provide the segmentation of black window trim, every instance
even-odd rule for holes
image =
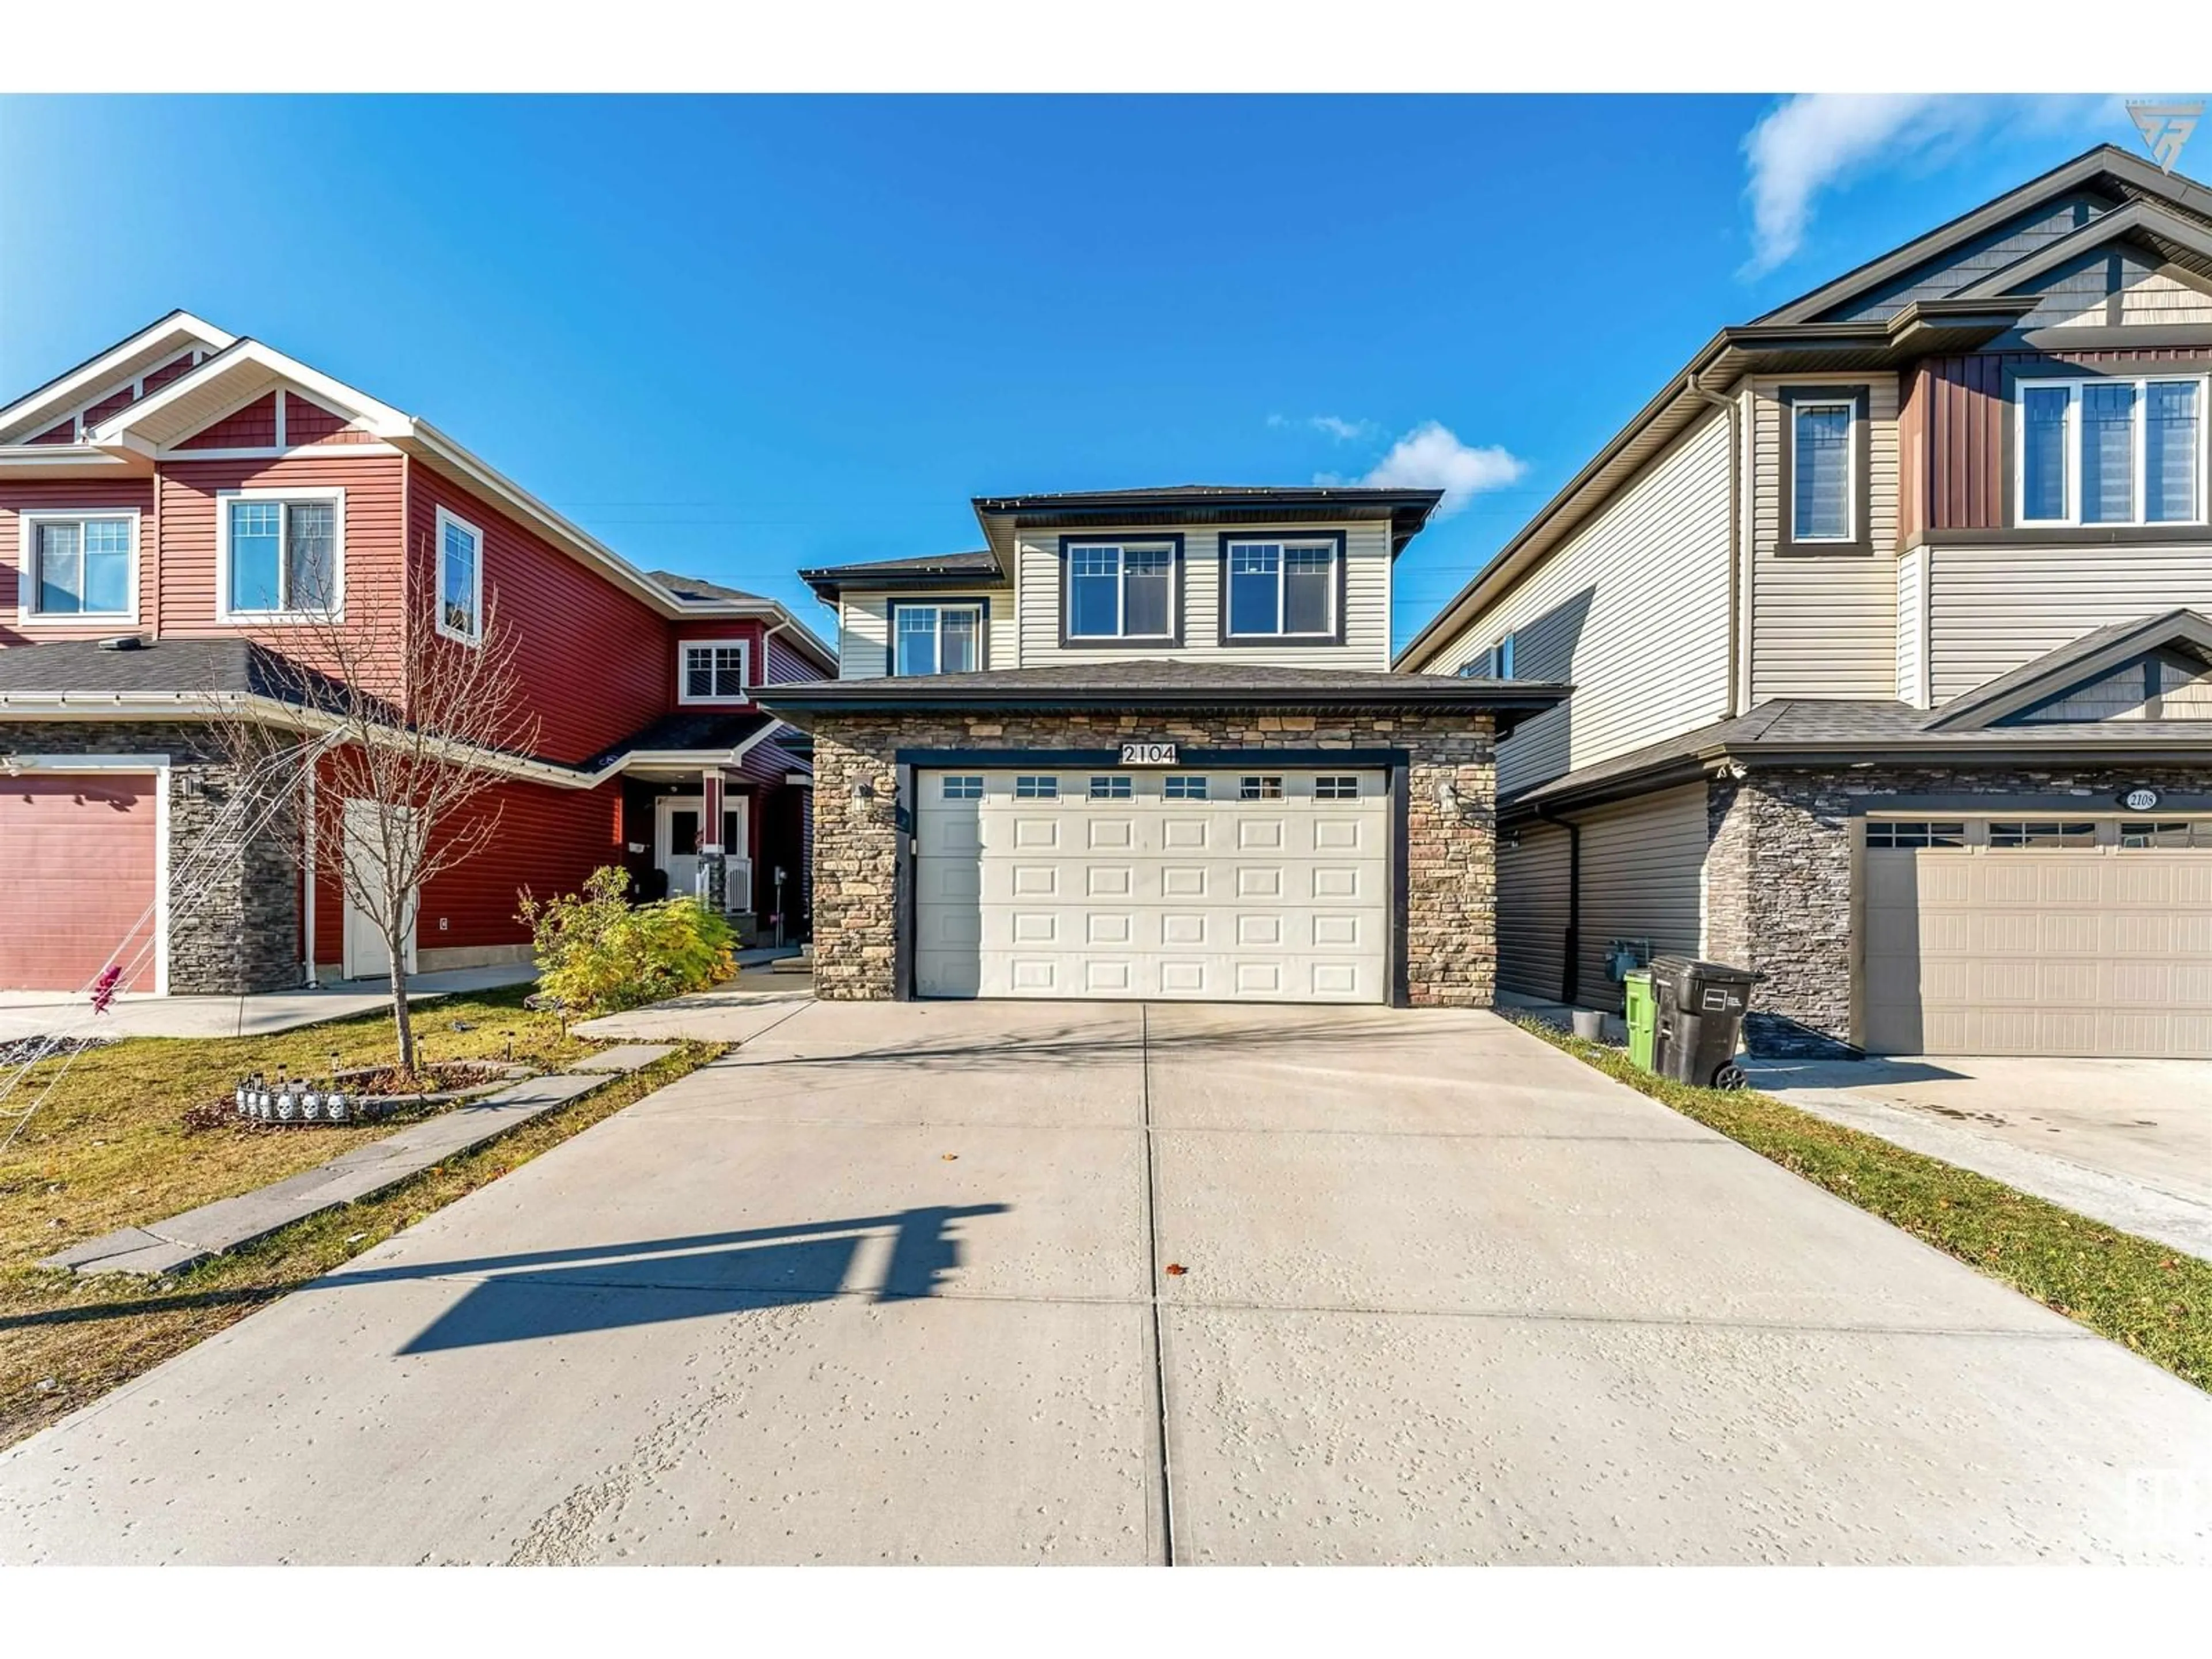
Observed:
[[[897,639],[897,614],[900,609],[935,609],[973,607],[978,611],[977,650],[977,671],[989,666],[989,633],[991,623],[991,607],[988,595],[947,595],[938,597],[887,599],[885,607],[886,635],[884,668],[885,677],[897,677],[896,649]],[[946,672],[941,667],[934,671],[937,675]],[[941,662],[941,623],[939,631]]]
[[[1871,455],[1870,388],[1864,383],[1785,386],[1777,392],[1782,412],[1779,471],[1778,551],[1808,557],[1826,555],[1854,556],[1872,555],[1870,465]],[[1795,536],[1795,421],[1796,406],[1800,404],[1850,404],[1852,412],[1851,459],[1854,474],[1852,489],[1853,538],[1847,541],[1820,540],[1799,541]]]
[[[1278,648],[1285,647],[1340,647],[1346,643],[1346,618],[1347,588],[1347,537],[1345,530],[1306,530],[1291,528],[1225,531],[1218,533],[1216,555],[1217,587],[1216,645],[1224,648]],[[1229,626],[1229,568],[1231,546],[1242,544],[1274,544],[1286,547],[1326,543],[1332,544],[1335,576],[1332,602],[1333,629],[1324,634],[1232,635]]]
[[[1059,644],[1062,649],[1177,649],[1184,647],[1185,576],[1185,538],[1182,533],[1181,532],[1066,535],[1058,538],[1057,549],[1059,586],[1056,599]],[[1073,592],[1069,576],[1070,550],[1079,547],[1153,548],[1165,545],[1170,551],[1170,632],[1164,635],[1073,635],[1068,629]]]

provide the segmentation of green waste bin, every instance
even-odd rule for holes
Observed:
[[[1627,1031],[1627,1053],[1632,1063],[1649,1072],[1655,1069],[1656,1018],[1656,1002],[1653,975],[1648,968],[1628,971],[1624,980],[1626,1022]]]

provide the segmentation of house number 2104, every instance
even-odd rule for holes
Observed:
[[[1124,742],[1121,746],[1121,764],[1124,766],[1173,766],[1177,764],[1177,746],[1173,743]]]

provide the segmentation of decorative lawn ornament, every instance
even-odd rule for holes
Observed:
[[[123,975],[123,969],[120,963],[111,963],[99,975],[91,990],[91,1007],[95,1015],[106,1012],[116,996]]]
[[[349,1121],[349,1103],[347,1097],[341,1092],[333,1091],[325,1097],[325,1107],[327,1121],[336,1123],[342,1123]]]

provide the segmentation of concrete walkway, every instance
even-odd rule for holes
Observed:
[[[1745,1060],[1753,1086],[1801,1109],[1983,1174],[2115,1227],[2212,1261],[2212,1063],[2179,1060],[1973,1058],[1881,1057],[1855,1061]]]
[[[321,1166],[246,1194],[214,1202],[172,1218],[113,1232],[45,1259],[38,1265],[93,1274],[119,1272],[150,1275],[174,1273],[213,1256],[227,1253],[325,1210],[365,1200],[449,1158],[510,1132],[624,1073],[641,1068],[670,1052],[669,1048],[637,1045],[604,1051],[578,1062],[569,1073],[529,1079],[402,1128],[387,1138],[355,1146]]]
[[[743,1049],[618,1115],[0,1456],[0,1562],[1967,1562],[2212,1560],[2212,1398],[1488,1015],[1363,1009],[799,1003]]]
[[[57,1034],[106,1037],[225,1037],[271,1034],[326,1021],[389,1010],[392,993],[385,981],[355,981],[315,988],[234,996],[123,996],[104,1014],[94,1015],[84,995],[34,992],[0,992],[0,1042]],[[410,1002],[532,981],[537,970],[528,964],[505,964],[418,975],[410,981]]]

